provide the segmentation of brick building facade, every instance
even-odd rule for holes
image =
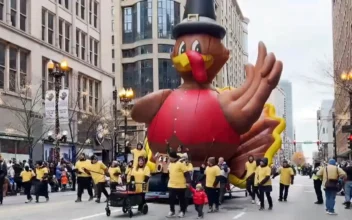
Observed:
[[[346,83],[342,83],[340,80],[340,75],[344,72],[352,74],[352,4],[352,0],[332,0],[332,5],[333,45],[335,86],[335,99],[334,106],[337,119],[336,124],[337,140],[337,152],[339,157],[351,158],[351,151],[348,147],[347,138],[349,134],[342,133],[341,126],[351,124],[346,119],[350,117],[349,100],[349,92],[352,92],[352,82]]]

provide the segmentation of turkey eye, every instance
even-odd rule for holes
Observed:
[[[186,45],[184,41],[182,41],[179,47],[178,55],[180,55],[184,53],[185,53],[186,49]]]
[[[159,157],[159,162],[162,162],[163,161],[163,157]]]
[[[197,40],[193,42],[192,46],[192,50],[195,51],[199,53],[201,53],[201,48],[200,44],[198,40]]]

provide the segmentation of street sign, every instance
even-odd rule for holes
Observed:
[[[311,141],[306,141],[302,143],[305,144],[311,144],[316,143]]]

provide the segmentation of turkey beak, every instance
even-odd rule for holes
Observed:
[[[187,53],[183,53],[173,58],[172,57],[172,61],[176,70],[179,72],[191,72],[192,70],[192,69],[189,56],[188,57]],[[214,60],[212,56],[210,55],[201,55],[202,58],[204,62],[206,70],[212,66]]]

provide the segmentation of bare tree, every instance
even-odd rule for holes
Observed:
[[[34,149],[38,143],[42,142],[43,138],[52,127],[48,127],[44,128],[43,123],[44,114],[42,101],[42,90],[41,86],[37,88],[33,95],[32,94],[33,90],[31,85],[25,85],[15,97],[10,97],[8,92],[4,91],[1,95],[0,102],[6,106],[13,114],[18,121],[7,124],[6,133],[11,134],[17,134],[25,137],[26,144],[29,149],[29,158],[32,159]]]

